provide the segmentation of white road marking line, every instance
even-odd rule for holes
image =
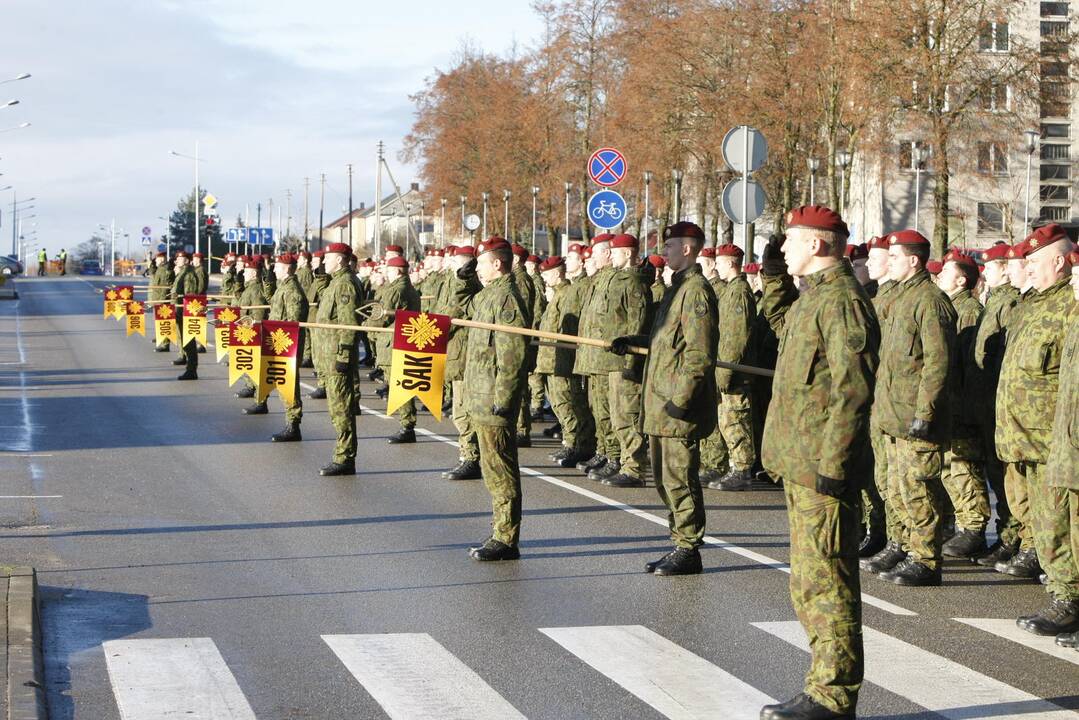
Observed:
[[[392,720],[524,720],[524,716],[470,668],[427,634],[372,634],[368,635],[322,635],[323,640]]]
[[[995,720],[1076,720],[1077,714],[945,658],[878,631],[863,626],[866,675],[865,679],[920,706],[952,720],[973,720],[977,718],[991,718]],[[808,643],[799,621],[751,623],[757,627],[807,652]]]
[[[53,453],[16,453],[0,452],[0,459],[7,458],[25,458],[48,457],[52,457]]]
[[[521,466],[522,473],[623,511],[664,528],[669,527],[666,519],[565,481],[545,474],[529,467]],[[704,535],[704,542],[715,546],[764,566],[790,574],[790,565],[765,555],[711,535]],[[871,595],[863,593],[861,598],[864,603],[898,616],[915,617],[918,613]],[[434,432],[417,427],[415,432],[456,447],[458,443]],[[367,406],[361,405],[363,412],[389,421],[390,417]],[[301,382],[301,386],[313,392],[316,388]]]
[[[957,621],[1038,651],[1058,658],[1074,664],[1079,665],[1079,652],[1074,649],[1061,647],[1055,644],[1055,636],[1038,636],[1020,629],[1016,624],[1014,619],[966,618],[954,618]]]
[[[0,499],[38,499],[61,498],[64,496],[60,495],[0,495]]]
[[[675,720],[696,720],[714,718],[756,720],[763,705],[775,702],[773,698],[709,662],[645,627],[635,626],[610,626],[539,628],[542,632],[578,658],[622,687],[666,717]]]
[[[208,638],[181,638],[177,639],[143,639],[110,641],[103,643],[112,688],[123,720],[158,720],[162,718],[179,717],[195,720],[255,720],[255,715],[213,641]]]

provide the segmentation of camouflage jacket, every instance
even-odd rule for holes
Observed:
[[[645,362],[640,427],[644,434],[662,437],[678,437],[694,440],[708,437],[717,425],[717,402],[714,367],[717,344],[717,305],[714,291],[704,278],[699,265],[695,264],[674,275],[671,286],[656,311],[649,336],[638,343],[647,345],[650,351]],[[669,414],[667,402],[678,408],[678,418]]]
[[[543,297],[537,297],[536,288],[523,266],[519,265],[510,272],[511,282],[515,285],[518,294],[524,303],[524,308],[527,320],[527,327],[535,327],[543,313],[540,304],[546,301]]]
[[[331,274],[329,284],[320,294],[316,322],[326,324],[358,326],[358,316],[355,312],[359,305],[355,285],[352,280],[352,274],[346,266]],[[312,334],[312,350],[317,372],[321,375],[333,373],[335,362],[349,362],[356,342],[356,331],[349,329],[332,329],[314,328]]]
[[[988,407],[995,405],[995,394],[1006,343],[1006,329],[1009,318],[1019,301],[1019,292],[1009,283],[989,290],[985,306],[976,329],[973,352],[975,365],[979,368],[983,389],[979,397],[989,400]],[[982,408],[987,405],[983,401]]]
[[[976,408],[978,395],[984,392],[984,385],[981,379],[979,370],[974,360],[974,348],[978,325],[982,311],[982,305],[970,290],[964,290],[950,298],[956,313],[956,343],[951,376],[953,423],[953,437],[975,437],[978,415]]]
[[[718,360],[729,363],[752,364],[754,359],[751,353],[753,328],[757,315],[755,298],[745,276],[741,274],[734,279],[723,284],[721,293],[717,295],[719,330],[719,337],[717,355]],[[748,376],[728,369],[717,367],[715,373],[718,392],[726,392],[748,382]]]
[[[176,274],[173,283],[171,293],[172,299],[177,306],[181,305],[185,295],[200,295],[198,279],[191,266],[185,266],[182,271]]]
[[[297,268],[295,275],[299,283],[302,290],[306,296],[314,277],[314,273],[309,264],[302,267]]]
[[[886,319],[881,324],[880,364],[878,371],[873,414],[875,426],[891,436],[907,438],[912,421],[917,418],[930,424],[928,441],[935,444],[944,444],[951,438],[950,375],[955,345],[956,312],[947,297],[933,282],[928,272],[922,270],[896,287]]]
[[[895,291],[898,285],[895,281],[887,280],[882,283],[878,283],[874,292],[869,294],[879,323],[883,324],[887,317],[890,306],[895,296]]]
[[[528,339],[521,335],[469,327],[467,337],[464,382],[468,389],[466,399],[468,411],[472,422],[479,425],[515,428],[526,377],[526,351]],[[511,273],[495,279],[475,295],[470,304],[471,319],[481,322],[494,323],[524,328],[529,327],[524,304]],[[493,411],[496,407],[501,409],[498,416]]]
[[[206,294],[208,287],[208,278],[206,270],[201,266],[191,268],[198,282],[198,290],[196,294]]]
[[[253,308],[249,306],[255,306],[266,305],[267,301],[262,290],[262,286],[260,282],[253,282],[246,285],[243,289],[237,302],[241,306],[248,306],[248,309],[241,309],[241,316],[251,317],[253,320],[260,321],[266,319],[267,315],[267,310],[262,308]]]
[[[1073,310],[1068,325],[1064,342],[1056,410],[1046,471],[1049,485],[1079,490],[1079,475],[1076,471],[1079,466],[1079,317]],[[1073,524],[1072,533],[1076,532]]]
[[[539,330],[574,335],[578,335],[578,317],[572,306],[575,296],[570,282],[564,281],[553,287],[553,299],[548,303],[541,320]],[[568,377],[572,375],[575,356],[575,351],[571,348],[546,345],[540,347],[537,355],[536,372],[561,377]]]
[[[779,338],[779,350],[762,449],[762,464],[773,476],[815,489],[817,475],[854,482],[869,468],[871,457],[868,435],[881,335],[871,301],[855,278],[849,264],[841,263],[806,277],[806,290],[800,297],[790,276],[764,276],[763,313]]]
[[[397,279],[382,286],[380,290],[379,300],[385,309],[387,314],[377,320],[369,320],[366,324],[388,327],[393,326],[395,321],[394,311],[400,309],[414,311],[420,311],[420,295],[407,275],[403,275]],[[376,357],[379,365],[385,368],[389,368],[392,358],[393,333],[384,332],[375,334],[374,340]]]
[[[441,284],[438,297],[434,301],[431,309],[433,313],[446,315],[452,318],[461,318],[466,316],[471,300],[480,291],[481,286],[475,272],[468,272],[464,278],[458,276],[457,271],[450,271]],[[445,369],[445,380],[452,381],[463,380],[466,351],[467,328],[451,325]]]
[[[592,277],[588,294],[587,304],[582,306],[579,316],[579,334],[583,337],[609,341],[621,336],[642,335],[648,331],[650,299],[646,294],[638,273],[632,268],[619,270],[609,266],[600,270]],[[636,356],[619,357],[602,348],[580,345],[577,350],[574,370],[575,374],[602,374],[630,369],[637,363]]]
[[[271,266],[271,269],[260,271],[260,279],[263,286],[263,293],[267,299],[272,299],[273,295],[276,291],[277,281]]]
[[[329,284],[330,276],[323,272],[313,273],[313,280],[306,292],[306,296],[310,305],[313,307],[318,303],[322,293]]]
[[[650,287],[653,305],[658,306],[662,300],[664,294],[667,288],[662,279],[658,279],[656,282],[652,283]]]
[[[148,299],[153,301],[170,300],[171,288],[175,280],[174,272],[167,262],[160,266],[156,267],[151,277],[150,285],[159,286],[167,286],[160,289],[153,289],[148,294]]]
[[[221,294],[226,296],[233,297],[238,295],[236,287],[238,277],[234,267],[230,266],[225,268],[222,273],[222,277],[220,289]]]
[[[1056,406],[1066,326],[1075,312],[1075,302],[1066,277],[1042,292],[1032,291],[1030,299],[1024,301],[1021,325],[1010,327],[998,385],[996,412],[997,423],[995,435],[998,457],[1005,462],[1031,462],[1044,463],[1048,457],[1050,437]]]
[[[301,322],[306,320],[309,308],[309,304],[298,279],[294,275],[278,285],[278,290],[272,299],[268,320]]]

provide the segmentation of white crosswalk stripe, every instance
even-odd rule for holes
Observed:
[[[772,698],[718,667],[643,626],[595,626],[583,627],[541,628],[541,631],[571,653],[671,720],[695,720],[713,718],[756,720],[762,705],[774,702]]]
[[[353,675],[393,720],[525,720],[523,716],[477,674],[427,634],[368,634],[364,635],[323,635],[323,639]]]
[[[182,638],[178,639],[144,639],[108,641],[103,644],[110,680],[122,720],[157,720],[174,717],[195,720],[255,720],[255,715],[213,641],[207,638]]]
[[[952,661],[870,628],[863,627],[866,663],[866,680],[946,718],[954,720],[973,720],[978,717],[996,720],[1075,720],[1079,715]],[[804,632],[797,621],[752,623],[757,627],[807,652],[809,648]]]
[[[966,624],[992,634],[1077,665],[1079,665],[1079,651],[1069,648],[1064,648],[1056,645],[1054,636],[1040,636],[1029,633],[1019,628],[1013,619],[961,618],[954,618],[959,622]]]

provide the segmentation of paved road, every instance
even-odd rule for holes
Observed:
[[[662,579],[643,574],[642,565],[669,546],[655,490],[611,490],[548,464],[551,442],[523,452],[525,505],[521,562],[491,566],[469,561],[465,548],[487,536],[489,498],[480,482],[446,483],[438,473],[455,462],[452,426],[423,414],[421,443],[401,447],[385,443],[395,425],[373,410],[360,419],[359,475],[344,480],[320,478],[316,470],[330,458],[332,435],[323,401],[306,402],[302,445],[275,446],[266,440],[284,424],[280,403],[273,397],[269,416],[246,417],[226,384],[226,369],[203,356],[198,383],[176,383],[172,355],[154,354],[148,339],[125,337],[117,321],[101,318],[100,283],[69,278],[20,280],[21,300],[0,302],[0,557],[37,566],[42,587],[48,694],[54,718],[472,718],[753,718],[767,698],[785,699],[799,690],[808,659],[786,592],[787,530],[781,492],[767,487],[736,495],[707,491],[710,540],[701,577]],[[943,589],[903,589],[864,578],[868,681],[859,708],[864,717],[1039,718],[1079,718],[1079,653],[1055,650],[1051,640],[1014,632],[1011,618],[1043,605],[1042,588],[958,562],[948,564]]]

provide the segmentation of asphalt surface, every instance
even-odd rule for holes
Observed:
[[[809,658],[802,650],[752,623],[794,621],[781,564],[789,557],[783,493],[764,485],[745,493],[706,492],[710,536],[701,576],[666,579],[646,575],[642,565],[670,548],[655,489],[617,490],[592,483],[576,472],[552,467],[547,455],[556,447],[534,427],[535,447],[520,454],[525,473],[521,562],[483,565],[467,558],[467,548],[488,536],[489,498],[481,482],[443,482],[439,474],[457,460],[452,423],[420,414],[421,441],[409,447],[386,444],[397,423],[370,411],[359,419],[358,475],[344,479],[318,477],[334,446],[324,401],[305,401],[302,444],[275,445],[267,441],[284,423],[280,401],[271,396],[269,416],[247,417],[210,352],[200,357],[199,382],[177,383],[172,354],[155,354],[148,338],[125,337],[121,324],[101,316],[100,278],[20,279],[20,299],[0,304],[0,559],[37,566],[42,592],[47,686],[52,718],[121,718],[103,642],[209,637],[257,718],[399,718],[355,677],[322,636],[393,633],[426,633],[524,716],[532,719],[708,717],[659,709],[575,656],[541,629],[641,625],[769,697],[784,700],[799,691]],[[942,589],[903,589],[863,575],[866,625],[971,675],[1079,711],[1079,663],[957,621],[961,618],[1010,619],[1043,606],[1043,588],[962,562],[948,562]],[[935,717],[901,661],[871,654],[858,712],[863,717]],[[934,689],[955,696],[946,717],[1058,717],[1033,700],[1009,704],[957,686]],[[365,382],[365,405],[384,410]],[[614,655],[607,659],[627,667],[640,659]],[[424,676],[401,675],[423,693]]]

